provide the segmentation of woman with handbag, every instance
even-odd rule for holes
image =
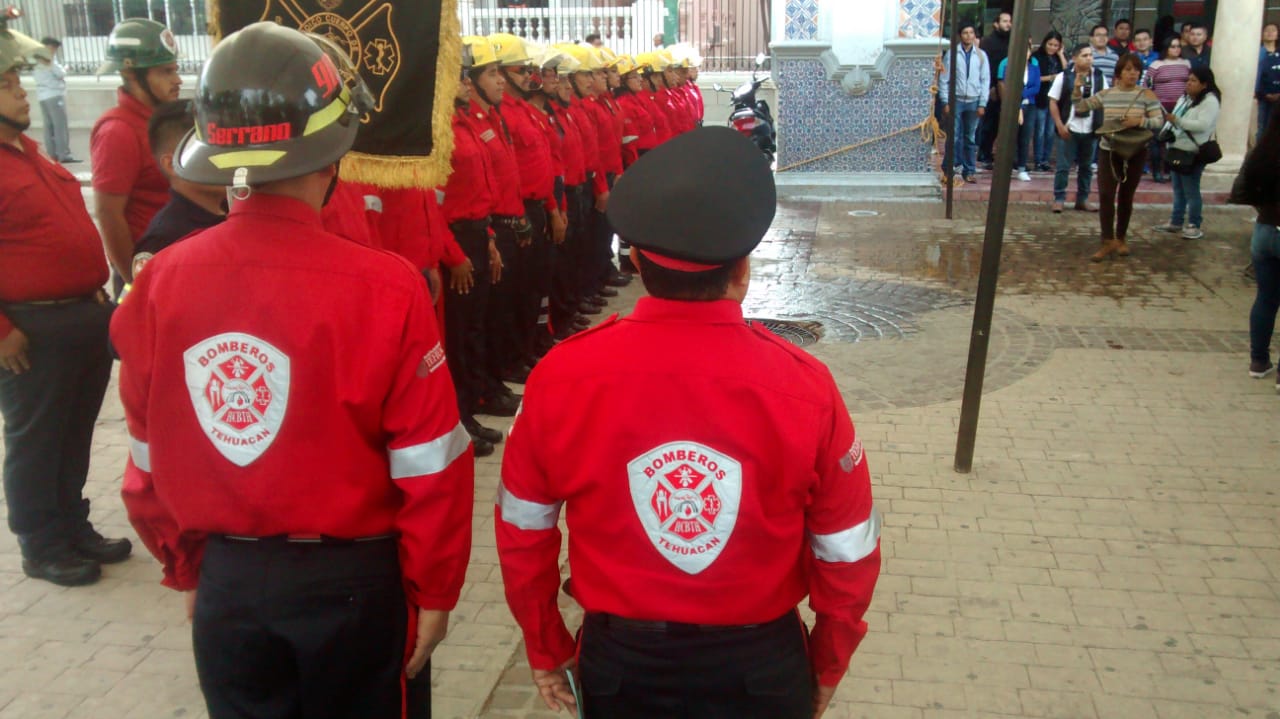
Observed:
[[[1163,39],[1160,45],[1160,57],[1147,68],[1141,84],[1153,90],[1165,111],[1172,111],[1178,100],[1184,93],[1186,81],[1191,67],[1189,62],[1181,58],[1181,41],[1176,34]],[[1153,180],[1158,183],[1169,182],[1169,177],[1164,165],[1163,154],[1167,138],[1157,137],[1150,145],[1149,163]]]
[[[1083,77],[1077,76],[1072,98],[1076,112],[1104,111],[1103,124],[1094,131],[1101,138],[1098,156],[1101,241],[1099,250],[1089,258],[1092,262],[1098,262],[1114,254],[1122,257],[1130,254],[1126,239],[1134,198],[1147,154],[1147,146],[1154,134],[1164,124],[1164,111],[1159,101],[1151,91],[1137,85],[1143,71],[1140,57],[1131,53],[1122,56],[1116,63],[1115,84],[1110,88],[1086,98],[1082,94]]]
[[[1180,232],[1184,239],[1193,240],[1202,238],[1202,202],[1200,183],[1205,166],[1221,158],[1221,152],[1214,137],[1221,106],[1221,95],[1211,68],[1201,66],[1192,69],[1186,83],[1186,92],[1167,118],[1173,137],[1165,155],[1172,175],[1174,198],[1171,216],[1168,223],[1154,228],[1159,231],[1171,233]]]
[[[1251,255],[1255,269],[1257,293],[1250,315],[1251,363],[1249,373],[1252,378],[1263,378],[1271,371],[1270,350],[1277,313],[1280,308],[1280,202],[1280,116],[1273,115],[1254,149],[1246,158],[1232,188],[1228,203],[1252,205],[1257,212],[1251,244]],[[1276,390],[1280,393],[1280,381]]]

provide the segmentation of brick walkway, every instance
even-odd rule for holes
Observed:
[[[1247,315],[1253,288],[1237,271],[1247,262],[1248,212],[1209,207],[1205,240],[1190,243],[1143,230],[1166,218],[1157,209],[1137,212],[1131,259],[1094,265],[1083,260],[1096,242],[1096,215],[1054,215],[1032,205],[1011,208],[974,472],[954,474],[952,458],[985,206],[964,202],[952,224],[940,219],[940,204],[877,205],[793,205],[780,212],[775,235],[756,255],[747,315],[821,322],[825,337],[810,349],[833,368],[867,448],[885,521],[883,574],[868,620],[872,627],[828,716],[939,719],[966,717],[1280,718],[1280,500],[1275,479],[1280,447],[1274,424],[1280,405],[1272,384],[1247,378]],[[0,717],[204,717],[179,597],[158,586],[158,566],[145,555],[107,569],[94,588],[64,589],[22,577],[15,542],[0,536]],[[436,717],[540,717],[518,635],[505,605],[493,547],[492,502],[500,460],[478,462],[474,554],[453,629],[434,659]],[[102,413],[89,486],[95,521],[110,534],[129,532],[117,495],[127,442],[113,388]],[[625,309],[638,293],[629,289],[614,305]],[[878,211],[875,217],[850,217],[858,209]]]

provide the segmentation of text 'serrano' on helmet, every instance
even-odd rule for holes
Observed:
[[[363,115],[372,109],[372,97],[347,52],[325,39],[268,22],[256,22],[226,37],[215,47],[197,82],[195,105],[196,126],[182,139],[175,153],[175,171],[180,177],[196,183],[245,187],[301,176],[333,164],[352,147]]]

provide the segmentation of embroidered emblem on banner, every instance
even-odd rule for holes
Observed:
[[[654,546],[664,558],[687,574],[698,574],[712,564],[724,549],[735,527],[742,493],[742,470],[739,461],[696,442],[678,441],[659,446],[631,460],[627,466],[633,504],[641,523]]]
[[[245,333],[224,333],[204,340],[192,346],[183,354],[186,381],[195,412],[206,437],[223,456],[238,466],[245,467],[262,455],[276,438],[286,411],[290,381],[290,358],[268,343]]]

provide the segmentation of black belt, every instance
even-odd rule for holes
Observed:
[[[223,534],[215,534],[211,538],[233,543],[250,543],[273,544],[281,543],[323,545],[330,546],[347,546],[360,543],[375,542],[395,540],[397,536],[393,534],[389,534],[352,538],[343,538],[320,534],[285,534],[262,537],[257,537]]]
[[[99,290],[92,294],[68,298],[64,298],[47,300],[31,300],[2,303],[7,306],[15,306],[19,307],[26,306],[37,307],[60,306],[83,303],[107,304],[108,297],[104,290]]]
[[[627,631],[645,632],[669,634],[693,634],[726,633],[757,629],[790,616],[791,612],[776,620],[763,623],[739,625],[715,625],[660,621],[636,620],[605,613],[590,613],[589,618],[609,628]]]
[[[492,218],[492,224],[515,229],[526,219],[522,216],[515,216],[495,215]]]
[[[449,223],[450,228],[459,228],[465,231],[482,231],[487,232],[491,223],[490,217],[485,217],[480,219],[465,219],[459,220]]]

